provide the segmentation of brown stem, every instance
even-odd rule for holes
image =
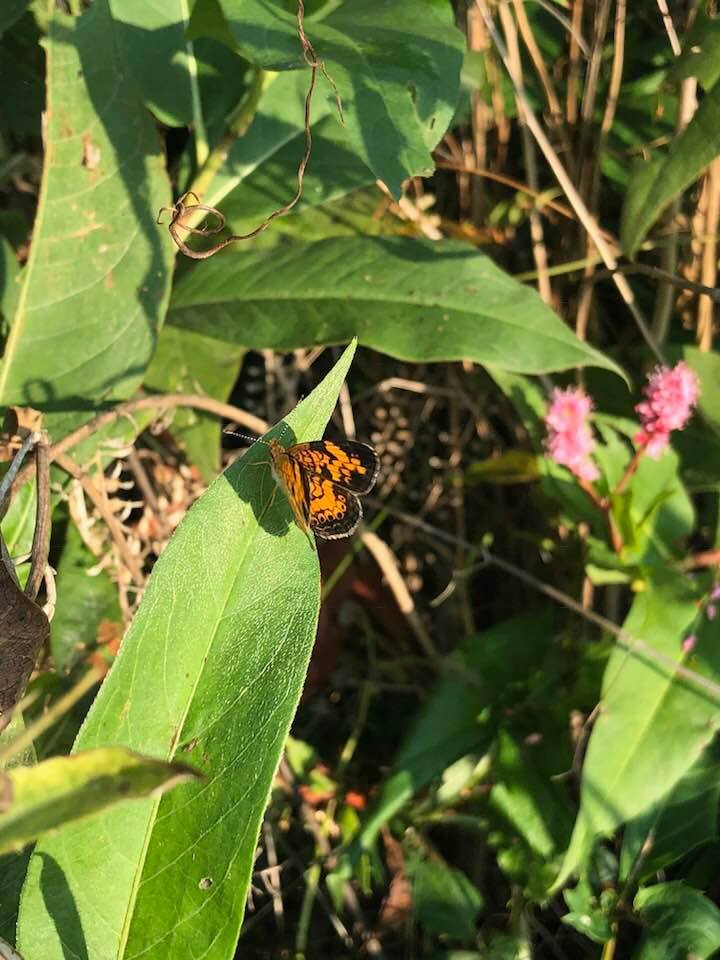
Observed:
[[[467,541],[462,541],[466,550],[480,561],[482,565],[493,565],[538,592],[546,596],[612,635],[619,646],[634,655],[646,658],[664,666],[671,674],[681,678],[695,688],[704,691],[720,702],[720,685],[676,661],[671,657],[656,650],[643,640],[627,631],[599,613],[585,608],[574,598],[549,584],[542,581],[518,566]],[[371,497],[366,497],[364,501],[370,505],[382,507],[390,515],[413,527],[423,531],[430,536],[446,543],[456,544],[459,538],[413,515],[393,509]]]
[[[48,441],[46,433],[42,431],[35,448],[36,482],[36,517],[31,554],[32,558],[30,571],[24,592],[32,601],[37,598],[45,573],[48,560],[51,524],[50,482],[48,448]]]
[[[607,519],[609,534],[612,546],[616,554],[619,554],[623,547],[624,543],[621,535],[615,524],[610,508],[610,504],[607,498],[600,497],[591,483],[579,477],[578,482],[581,488],[588,496],[596,507],[604,513]]]
[[[150,395],[127,401],[99,415],[49,447],[48,456],[51,463],[60,455],[94,434],[103,427],[123,417],[145,409],[159,409],[171,407],[189,407],[206,411],[236,421],[254,432],[261,434],[266,432],[269,426],[265,421],[235,406],[201,395],[179,393]],[[17,476],[16,485],[20,486],[32,478],[36,466],[32,463],[26,466]]]
[[[680,566],[683,571],[695,569],[720,566],[720,549],[716,548],[711,550],[698,552],[685,559]]]
[[[720,302],[720,288],[695,282],[685,277],[679,276],[649,264],[634,263],[618,265],[614,271],[601,270],[596,272],[591,282],[609,278],[614,273],[622,273],[626,275],[635,274],[642,274],[662,281],[670,285],[697,293],[707,297],[714,303]]]
[[[624,492],[630,480],[638,468],[640,461],[645,449],[644,447],[640,447],[634,454],[614,492],[616,494],[620,494]]]
[[[720,220],[720,161],[716,158],[711,164],[706,175],[707,189],[707,206],[704,243],[702,257],[701,278],[705,287],[714,288],[720,294],[715,285],[717,277],[717,233]],[[698,304],[697,327],[697,339],[699,347],[703,352],[712,350],[714,298],[700,297]]]

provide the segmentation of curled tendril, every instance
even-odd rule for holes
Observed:
[[[171,206],[161,207],[156,223],[161,223],[162,214],[168,211],[171,215],[168,230],[174,242],[184,255],[197,260],[208,259],[233,242],[252,239],[266,230],[275,219],[288,213],[298,202],[302,195],[305,171],[312,151],[312,140],[310,116],[312,100],[316,85],[318,69],[333,89],[341,121],[344,122],[341,98],[334,82],[327,72],[324,63],[318,59],[312,44],[305,34],[303,22],[304,12],[304,0],[298,0],[297,11],[297,28],[305,62],[311,68],[311,75],[305,99],[304,118],[305,150],[297,169],[297,188],[293,197],[285,204],[274,211],[254,229],[248,233],[228,236],[206,250],[197,251],[187,246],[181,233],[208,236],[213,236],[221,232],[225,225],[225,217],[218,209],[200,202],[200,198],[192,191],[187,191]],[[217,223],[211,226],[197,227],[187,224],[187,219],[193,219],[198,212],[217,218]],[[195,198],[193,203],[186,202],[189,197]]]

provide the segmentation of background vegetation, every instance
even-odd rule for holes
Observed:
[[[435,958],[708,958],[720,949],[718,854],[720,651],[716,629],[720,370],[714,349],[720,196],[720,23],[711,2],[510,0],[259,0],[5,0],[0,11],[0,405],[7,416],[0,444],[0,953],[25,960],[369,956]],[[290,441],[355,435],[377,449],[382,468],[357,537],[312,547],[274,487],[265,448],[221,433],[224,426]],[[696,416],[656,461],[637,443],[638,410],[646,373],[684,360],[701,388]],[[581,387],[593,401],[593,485],[548,457],[544,419],[555,387]],[[182,256],[177,243],[201,254],[229,235],[251,234],[204,260]]]

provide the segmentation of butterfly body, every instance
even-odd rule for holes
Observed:
[[[361,442],[346,440],[338,442],[323,440],[300,443],[287,448],[274,438],[268,442],[274,476],[289,502],[298,525],[308,535],[312,532],[324,539],[337,539],[349,536],[356,528],[362,516],[362,507],[358,496],[369,492],[375,483],[379,469],[379,460],[373,448]]]

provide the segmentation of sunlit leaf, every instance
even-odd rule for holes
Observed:
[[[436,242],[407,238],[341,237],[313,244],[288,245],[268,252],[218,255],[204,264],[204,269],[185,272],[174,290],[169,320],[174,324],[247,347],[286,350],[317,344],[343,343],[356,335],[361,343],[403,360],[428,361],[467,359],[511,370],[537,373],[591,364],[619,372],[614,362],[576,337],[532,289],[519,284],[471,247],[449,241]]]
[[[232,956],[243,914],[261,820],[283,744],[301,692],[316,627],[320,598],[319,566],[315,549],[293,520],[288,502],[277,490],[269,469],[267,446],[256,444],[209,488],[184,519],[157,564],[139,610],[77,740],[76,750],[119,744],[166,761],[182,759],[205,774],[204,782],[69,827],[39,845],[30,865],[18,925],[20,950],[29,956],[64,960],[68,950],[100,960],[143,955],[148,960],[187,955],[219,960]],[[282,441],[320,436],[331,413],[354,351],[352,346],[322,383],[286,418]],[[57,917],[70,894],[80,922],[57,929]]]
[[[156,761],[117,747],[82,751],[74,756],[52,758],[30,767],[16,767],[0,777],[0,852],[18,849],[41,836],[74,821],[100,811],[119,801],[159,794],[163,790],[193,778],[193,773],[187,766]]]

